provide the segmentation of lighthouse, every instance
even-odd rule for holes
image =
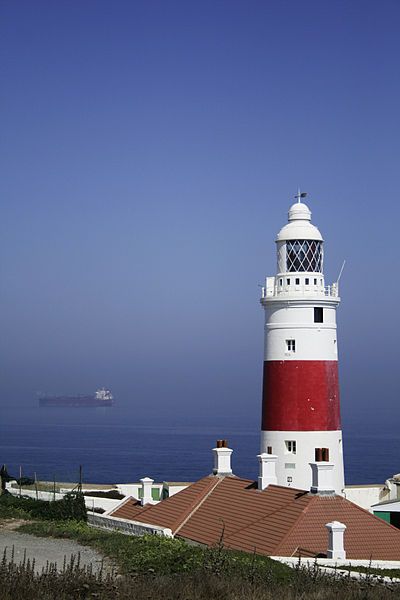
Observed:
[[[288,213],[288,222],[279,232],[276,240],[277,252],[277,275],[266,278],[262,293],[261,303],[265,313],[265,337],[262,414],[261,453],[277,455],[276,472],[278,485],[294,487],[306,490],[312,489],[316,463],[322,468],[330,466],[331,472],[330,480],[333,489],[338,495],[344,492],[344,474],[338,374],[338,352],[336,318],[336,310],[340,302],[338,284],[325,285],[323,270],[324,253],[322,236],[317,227],[311,223],[311,211],[302,200],[307,194],[298,192],[296,203],[291,206]]]

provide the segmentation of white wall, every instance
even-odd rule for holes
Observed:
[[[342,435],[341,431],[261,431],[261,453],[267,452],[268,446],[272,446],[272,453],[278,456],[276,471],[278,485],[306,490],[310,490],[312,483],[312,470],[310,464],[315,462],[315,448],[330,448],[330,461],[335,465],[332,476],[333,489],[342,496],[344,485],[343,460]],[[296,441],[296,454],[288,453],[285,442],[289,441]]]
[[[384,488],[384,484],[380,485],[374,485],[346,486],[344,495],[346,499],[371,512],[373,512],[371,506],[385,500],[389,500],[389,491]]]
[[[106,511],[110,511],[118,505],[121,501],[121,499],[114,499],[85,496],[85,504],[88,511],[93,511],[94,508],[101,508]],[[64,493],[40,491],[36,494],[36,490],[26,489],[22,488],[21,492],[23,496],[27,496],[31,498],[47,501],[60,500],[64,498]],[[7,490],[13,495],[19,497],[19,488],[13,488],[7,485]]]
[[[190,484],[190,483],[186,484],[168,484],[169,497],[173,496],[174,495],[187,488]]]
[[[336,308],[328,304],[328,301],[307,303],[300,300],[290,304],[273,301],[265,309],[265,337],[264,360],[268,361],[279,360],[322,360],[337,361]],[[314,305],[324,307],[323,323],[314,323]],[[286,351],[286,339],[296,339],[296,351],[292,353]]]
[[[36,499],[47,501],[60,500],[64,498],[64,494],[56,492],[55,495],[53,492],[39,491],[37,495],[35,490],[21,488],[21,496],[27,496],[31,498]],[[20,494],[19,488],[13,488],[7,484],[6,489],[13,495],[18,497]]]
[[[139,501],[139,491],[142,487],[142,483],[133,483],[131,484],[116,484],[117,489],[119,493],[125,496],[130,496]],[[159,489],[160,499],[162,498],[162,492],[163,484],[159,483],[155,483],[152,485],[152,489]]]
[[[85,496],[85,504],[88,511],[92,512],[94,508],[103,508],[106,512],[111,511],[117,507],[122,501],[122,499],[113,499],[107,498],[91,497]]]
[[[173,535],[171,529],[155,525],[138,522],[131,520],[124,519],[108,516],[88,514],[88,522],[91,526],[103,529],[120,531],[122,533],[130,535],[137,535],[139,536],[149,534],[162,536],[171,538]]]

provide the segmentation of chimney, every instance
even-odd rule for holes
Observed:
[[[271,484],[277,484],[276,468],[277,456],[270,453],[263,453],[258,455],[259,465],[258,490],[263,490]]]
[[[335,492],[333,477],[334,464],[329,462],[329,448],[315,448],[315,462],[310,464],[312,471],[312,480],[311,493],[326,494],[334,494]]]
[[[219,476],[232,475],[231,462],[231,455],[233,451],[232,449],[228,448],[227,440],[217,440],[216,446],[213,450],[214,456],[214,464],[213,475]]]
[[[312,480],[311,493],[322,494],[335,494],[333,479],[333,474],[334,464],[326,462],[316,462],[314,463],[310,463],[312,470]]]
[[[344,547],[344,533],[346,529],[346,525],[337,521],[333,521],[325,525],[328,530],[328,543],[327,558],[339,560],[346,560],[346,553]]]
[[[152,486],[154,482],[154,480],[150,478],[146,477],[141,479],[140,480],[140,481],[142,485],[142,492],[141,505],[143,506],[150,503],[153,503],[152,494]]]

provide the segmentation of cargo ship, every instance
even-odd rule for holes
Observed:
[[[101,388],[96,391],[94,395],[63,396],[48,396],[39,398],[39,406],[42,407],[98,407],[109,407],[114,405],[114,398],[111,392],[105,388]]]

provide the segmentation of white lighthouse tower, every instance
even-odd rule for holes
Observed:
[[[277,275],[272,277],[267,277],[261,300],[265,313],[265,336],[261,452],[277,455],[276,470],[278,484],[309,490],[313,483],[313,471],[311,465],[317,461],[332,469],[332,489],[339,494],[343,492],[344,484],[343,456],[338,376],[338,357],[336,323],[336,309],[340,301],[337,282],[330,286],[325,286],[323,271],[323,239],[317,227],[311,224],[311,211],[301,200],[306,195],[298,193],[298,201],[289,208],[288,223],[279,232],[277,238]]]

